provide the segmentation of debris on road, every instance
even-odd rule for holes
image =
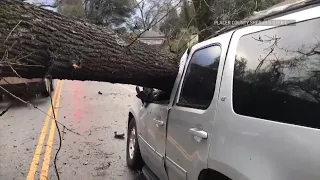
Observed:
[[[54,104],[54,110],[59,109],[58,121],[65,125],[69,128],[82,134],[81,137],[74,133],[71,133],[59,123],[62,141],[62,147],[57,162],[56,162],[61,179],[102,179],[135,180],[135,173],[130,171],[127,167],[125,161],[126,153],[124,139],[126,138],[127,112],[126,112],[128,105],[133,103],[135,99],[130,99],[127,94],[133,93],[118,85],[111,85],[103,83],[91,82],[84,82],[89,84],[82,87],[82,82],[70,81],[66,81],[61,92],[64,97],[59,104]],[[42,122],[47,118],[45,114],[39,115],[19,104],[13,103],[13,107],[0,118],[0,132],[10,137],[10,143],[6,142],[6,136],[0,137],[0,148],[6,150],[5,155],[6,159],[2,159],[11,168],[19,167],[14,171],[4,172],[9,168],[4,168],[0,170],[0,179],[12,179],[16,177],[17,172],[24,172],[28,170],[33,156],[37,147],[39,134],[44,124],[37,122]],[[52,108],[49,100],[44,98],[36,101],[41,109]],[[55,179],[53,158],[50,158],[48,169],[48,179]],[[43,143],[39,161],[42,164],[47,143]],[[0,103],[0,113],[10,104],[6,101]],[[55,154],[58,143],[53,142],[51,156]],[[21,127],[29,128],[24,131],[18,132]],[[21,116],[18,114],[24,114],[25,121],[21,121]],[[48,127],[45,142],[50,131],[50,126]],[[21,161],[11,157],[20,156]],[[22,168],[18,164],[25,161]],[[57,140],[57,132],[54,139]],[[25,178],[27,174],[19,179]],[[13,152],[10,155],[6,152]],[[98,94],[99,90],[102,95]],[[0,154],[1,158],[4,153]],[[90,87],[88,89],[83,87]],[[112,100],[114,96],[116,99]],[[78,89],[82,90],[76,91]]]
[[[119,133],[118,135],[116,130],[114,133],[114,138],[119,139],[124,139],[124,133],[120,134]]]
[[[98,90],[98,94],[102,95],[103,93],[99,91]]]
[[[112,162],[107,162],[107,165],[106,163],[102,163],[100,166],[95,168],[96,172],[97,173],[92,175],[96,176],[105,176],[106,174],[106,169],[108,169],[110,167],[111,163]]]
[[[102,162],[101,166],[95,168],[95,170],[104,170],[108,168],[109,166],[110,168],[111,162],[107,162],[107,164],[103,163]]]

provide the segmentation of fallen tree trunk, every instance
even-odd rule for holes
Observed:
[[[102,81],[114,83],[119,83],[132,84],[166,90],[170,90],[174,82],[178,69],[178,62],[177,57],[137,41],[130,45],[131,40],[121,36],[114,32],[105,28],[74,19],[64,17],[56,13],[16,0],[0,0],[0,67],[1,71],[0,77],[19,76],[26,78],[38,78],[43,77],[47,74],[51,74],[56,79],[85,80]]]

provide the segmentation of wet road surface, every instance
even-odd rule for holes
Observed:
[[[125,158],[126,139],[114,139],[114,130],[119,134],[126,133],[128,113],[129,109],[135,98],[135,93],[134,86],[96,82],[67,81],[55,81],[55,90],[52,94],[54,107],[54,112],[59,122],[66,126],[59,125],[62,138],[62,147],[59,153],[57,161],[57,167],[60,175],[60,179],[108,179],[125,180],[136,179],[138,175],[132,172],[126,167]],[[0,117],[0,180],[14,179],[18,180],[23,179],[57,179],[54,169],[53,160],[59,144],[59,137],[54,122],[45,114],[31,107],[27,107],[22,103],[14,101],[13,107],[6,113]],[[40,97],[32,100],[31,102],[48,114],[54,116],[50,110],[50,99]],[[0,112],[6,108],[11,101],[5,99],[0,105]]]

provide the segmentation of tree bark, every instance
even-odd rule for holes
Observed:
[[[19,76],[26,78],[39,78],[49,74],[56,79],[85,80],[102,81],[114,83],[124,83],[156,88],[164,90],[171,90],[173,84],[178,70],[178,66],[179,62],[175,56],[137,41],[128,47],[131,42],[128,38],[122,36],[108,29],[71,18],[67,18],[56,13],[16,0],[0,0],[0,77]]]

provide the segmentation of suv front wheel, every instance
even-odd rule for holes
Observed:
[[[128,130],[127,142],[126,155],[126,159],[127,165],[130,169],[135,170],[141,170],[144,164],[141,156],[138,142],[137,133],[136,123],[134,119],[131,119],[129,123]]]

